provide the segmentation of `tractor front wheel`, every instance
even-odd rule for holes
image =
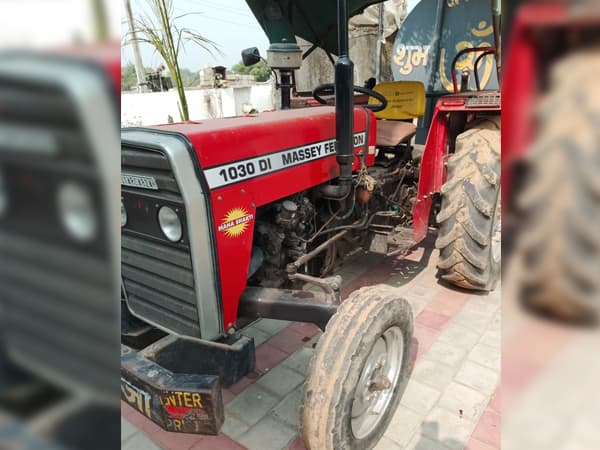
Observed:
[[[457,286],[468,289],[488,291],[495,289],[500,276],[501,251],[500,240],[500,132],[499,121],[486,119],[458,136],[455,153],[448,160],[448,178],[441,190],[442,204],[437,220],[440,227],[436,245],[440,252],[438,267],[441,278]]]
[[[306,384],[301,413],[302,435],[308,450],[371,449],[377,444],[390,422],[405,388],[408,377],[413,324],[410,304],[398,297],[395,289],[385,286],[374,286],[361,289],[350,295],[330,321],[316,348]]]

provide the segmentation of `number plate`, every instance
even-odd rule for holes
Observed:
[[[158,186],[156,181],[153,177],[133,175],[123,173],[121,176],[121,185],[126,186],[145,189],[158,190]]]

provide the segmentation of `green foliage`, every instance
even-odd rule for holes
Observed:
[[[134,63],[130,63],[121,67],[121,91],[129,91],[137,86],[137,77]]]
[[[261,60],[256,64],[248,67],[244,66],[243,62],[241,61],[233,66],[232,69],[233,72],[239,74],[246,74],[253,75],[257,82],[261,82],[268,81],[271,75],[271,70],[267,63],[263,60]]]
[[[200,75],[199,71],[193,71],[186,68],[181,68],[181,75],[184,87],[197,87],[200,83]]]
[[[197,32],[191,29],[178,27],[176,23],[178,19],[194,13],[187,13],[175,16],[172,0],[147,0],[151,11],[150,15],[143,14],[134,19],[134,24],[137,40],[151,45],[161,56],[168,70],[179,97],[179,105],[181,120],[185,121],[189,120],[189,114],[182,73],[178,60],[179,54],[187,42],[197,45],[211,54],[213,50],[218,50],[217,45]]]

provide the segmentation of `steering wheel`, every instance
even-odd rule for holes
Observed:
[[[387,106],[388,103],[386,98],[381,94],[371,89],[359,86],[353,86],[353,90],[374,98],[380,102],[380,104],[370,105],[365,105],[363,107],[375,112],[383,111]],[[331,95],[335,94],[335,84],[331,83],[328,83],[317,86],[313,91],[313,96],[315,100],[324,105],[329,103],[321,96],[324,95]]]

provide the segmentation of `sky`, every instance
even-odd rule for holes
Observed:
[[[192,12],[202,13],[181,19],[181,25],[194,29],[220,45],[223,55],[211,56],[196,46],[190,45],[186,52],[181,55],[182,66],[196,71],[206,65],[222,65],[230,67],[240,61],[241,50],[248,47],[257,46],[265,57],[269,41],[247,6],[245,0],[173,0],[177,13]],[[89,0],[1,0],[3,12],[0,16],[0,47],[15,46],[51,47],[68,42],[76,36],[88,40],[92,38],[92,20]],[[128,30],[124,17],[124,0],[105,0],[112,36],[117,39]],[[161,60],[151,47],[142,46],[142,56],[145,67],[159,67]],[[130,45],[122,48],[122,59],[124,64],[134,61]],[[147,0],[131,0],[133,11],[144,11]],[[407,0],[409,11],[421,0]],[[30,14],[33,9],[36,13]]]
[[[230,67],[237,63],[241,60],[241,52],[244,48],[257,46],[264,57],[269,44],[267,38],[244,0],[173,0],[176,13],[197,12],[202,14],[195,14],[181,19],[180,25],[194,29],[214,42],[218,43],[223,54],[212,56],[197,46],[189,45],[186,52],[180,56],[181,66],[192,70],[197,70],[207,65],[213,66],[218,65]],[[161,63],[161,59],[150,46],[142,45],[141,50],[143,63],[147,67],[158,67]],[[146,11],[147,0],[131,0],[134,17],[137,12]],[[133,54],[131,46],[125,46],[122,50],[122,64],[133,62]],[[408,13],[421,0],[407,0]],[[128,24],[123,20],[121,24],[121,30],[123,34],[128,32]],[[124,17],[124,5],[121,1],[122,16]]]
[[[251,12],[244,0],[173,0],[176,14],[191,12],[198,13],[180,19],[179,26],[191,28],[219,45],[222,55],[216,54],[212,56],[196,45],[189,44],[186,49],[180,56],[180,66],[193,70],[198,70],[207,65],[213,66],[218,65],[229,67],[241,61],[241,51],[248,47],[258,47],[262,55],[266,57],[266,50],[269,44],[266,36]],[[147,67],[158,67],[161,63],[161,59],[150,46],[142,45],[141,49],[143,64]],[[131,0],[133,13],[147,11],[146,0]],[[124,65],[133,61],[133,52],[130,46],[125,46],[122,50],[122,61]],[[126,33],[129,27],[124,19],[121,25],[122,34]],[[125,17],[123,2],[121,2],[122,17]]]
[[[1,9],[0,18],[0,47],[20,47],[49,48],[66,44],[77,38],[86,42],[93,40],[93,20],[90,0],[0,0]],[[105,2],[111,36],[118,41],[120,34],[119,26],[121,13],[119,5],[124,0],[109,0]]]

